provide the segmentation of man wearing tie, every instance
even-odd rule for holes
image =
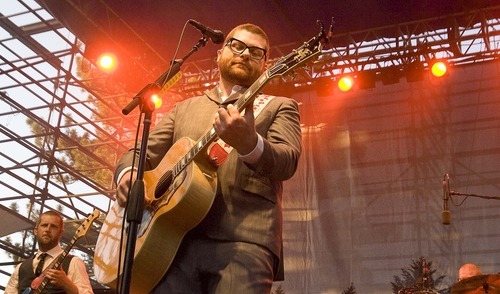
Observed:
[[[93,292],[84,262],[80,258],[70,255],[67,256],[62,263],[61,268],[57,269],[48,268],[52,261],[63,252],[59,242],[64,233],[63,226],[63,220],[60,214],[54,211],[48,211],[41,214],[34,229],[34,234],[37,240],[38,246],[38,250],[36,254],[17,265],[9,281],[5,290],[6,294],[22,293],[30,287],[32,281],[43,273],[49,281],[44,288],[44,293],[72,293],[87,294]]]

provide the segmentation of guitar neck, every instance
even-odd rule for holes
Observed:
[[[252,102],[259,92],[270,79],[270,73],[271,71],[274,67],[268,70],[267,70],[243,93],[242,97],[239,98],[235,104],[236,108],[241,112],[244,109]]]
[[[74,237],[70,242],[65,248],[55,261],[52,267],[52,269],[57,269],[62,263],[66,257],[69,253],[69,252],[72,248],[78,239],[79,238]]]

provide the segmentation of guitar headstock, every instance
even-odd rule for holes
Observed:
[[[302,65],[311,60],[316,56],[322,51],[322,41],[328,41],[324,28],[323,23],[318,20],[318,24],[320,25],[320,32],[315,36],[301,46],[282,58],[274,65],[268,70],[269,76],[271,78],[276,76],[280,76],[284,75],[293,69]]]
[[[94,209],[94,210],[82,223],[76,231],[74,237],[74,239],[77,239],[82,237],[86,235],[95,219],[97,219],[100,215],[100,211],[96,209]]]

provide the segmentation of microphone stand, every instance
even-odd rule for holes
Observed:
[[[200,48],[206,45],[209,37],[203,36],[183,58],[179,60],[175,60],[171,62],[171,67],[154,82],[146,85],[121,112],[125,115],[129,114],[135,107],[140,106],[140,110],[145,114],[143,124],[143,132],[139,154],[136,180],[134,182],[130,191],[127,203],[126,215],[126,219],[129,224],[127,232],[127,241],[124,259],[124,269],[119,293],[128,294],[130,290],[130,284],[134,258],[138,227],[142,220],[143,214],[145,193],[144,195],[144,170],[146,158],[147,145],[151,123],[152,114],[154,110],[154,105],[144,94],[148,93],[150,90],[159,91],[180,71],[180,67],[185,60]]]

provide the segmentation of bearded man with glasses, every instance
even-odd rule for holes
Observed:
[[[259,94],[255,101],[264,102],[264,107],[255,113],[251,102],[242,115],[234,104],[241,96],[266,70],[266,62],[269,57],[269,41],[265,31],[253,24],[244,24],[236,27],[229,33],[222,47],[217,52],[217,62],[220,73],[219,84],[203,95],[179,102],[152,131],[148,143],[146,170],[156,169],[171,146],[182,138],[188,137],[197,142],[212,127],[219,139],[232,148],[225,159],[220,161],[216,170],[216,186],[214,200],[202,221],[185,235],[167,272],[156,286],[152,293],[270,293],[273,280],[277,278],[282,258],[282,182],[292,177],[296,170],[301,150],[301,134],[298,104],[290,98],[270,96]],[[117,184],[117,200],[120,205],[125,206],[129,189],[132,158],[138,154],[132,150],[121,158],[115,172],[115,180]],[[207,163],[214,158],[206,158]]]

